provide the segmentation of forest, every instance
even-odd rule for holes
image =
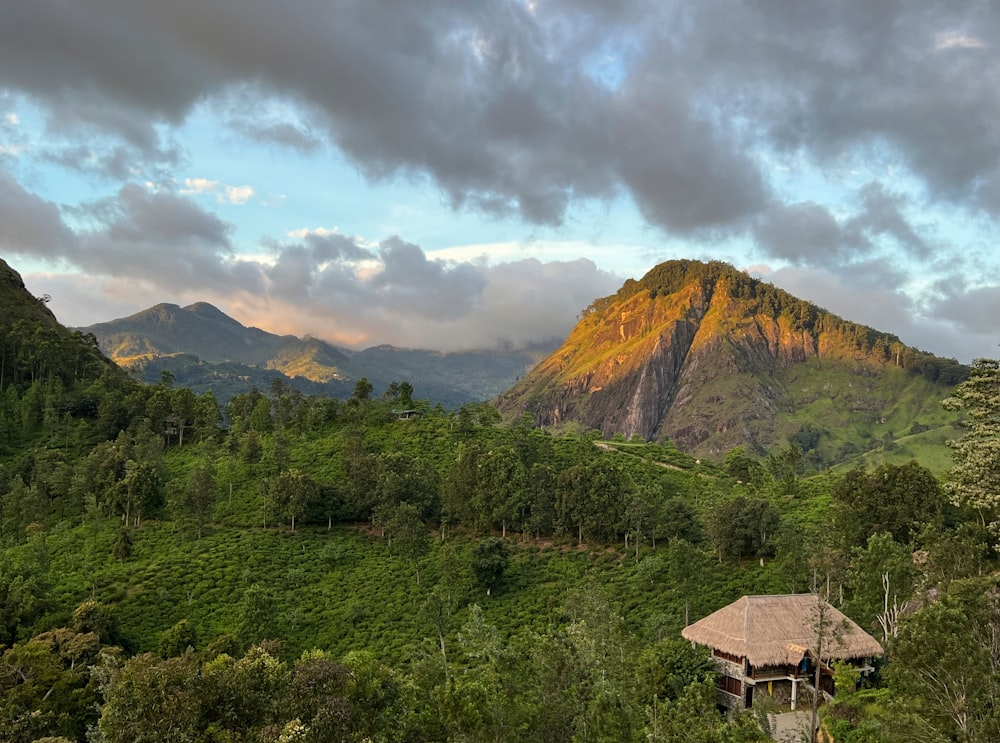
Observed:
[[[874,635],[887,650],[874,673],[858,686],[845,668],[835,700],[822,709],[823,730],[835,741],[986,741],[1000,738],[1000,594],[996,548],[1000,523],[1000,363],[980,359],[943,404],[965,414],[965,435],[952,443],[953,467],[937,473],[918,463],[812,471],[795,439],[760,458],[736,448],[716,463],[690,458],[671,445],[587,432],[553,434],[501,416],[486,402],[449,410],[427,404],[406,380],[378,390],[361,378],[347,400],[306,396],[280,383],[234,397],[223,410],[210,392],[197,396],[165,372],[158,384],[142,386],[99,358],[91,338],[46,329],[34,337],[21,325],[0,340],[0,738],[13,743],[49,741],[765,741],[766,708],[726,717],[716,711],[713,667],[706,652],[680,639],[681,628],[743,595],[816,591]]]

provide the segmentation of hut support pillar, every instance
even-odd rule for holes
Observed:
[[[791,680],[792,685],[791,690],[791,710],[794,711],[796,710],[798,680],[793,676]]]

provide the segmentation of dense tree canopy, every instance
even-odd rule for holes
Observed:
[[[943,490],[934,474],[914,461],[901,466],[883,465],[870,472],[862,468],[856,468],[847,473],[833,488],[834,506],[835,523],[846,544],[863,547],[870,535],[886,531],[900,544],[910,544],[926,525],[941,526],[946,503]]]
[[[946,407],[966,412],[966,433],[958,440],[951,442],[955,461],[954,467],[949,471],[945,486],[954,504],[976,510],[983,522],[989,524],[1000,544],[1000,361],[979,358],[974,364],[969,378],[956,387],[952,396],[943,402]]]

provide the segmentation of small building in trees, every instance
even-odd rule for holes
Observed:
[[[718,696],[720,706],[732,709],[751,708],[755,697],[764,693],[780,706],[789,705],[794,711],[804,689],[811,693],[819,670],[819,686],[825,694],[833,695],[833,676],[830,664],[834,661],[846,661],[856,665],[861,673],[871,672],[871,659],[884,655],[884,651],[878,641],[830,604],[814,594],[745,596],[683,629],[682,636],[695,643],[709,647],[719,671]]]

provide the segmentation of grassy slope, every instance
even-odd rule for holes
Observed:
[[[643,636],[649,626],[675,633],[683,626],[683,602],[639,566],[657,559],[651,548],[645,548],[639,560],[604,545],[579,548],[573,543],[520,543],[515,549],[505,586],[489,598],[475,587],[470,577],[471,551],[477,540],[469,535],[452,536],[444,546],[436,540],[429,555],[421,560],[421,584],[417,585],[412,563],[392,554],[384,540],[357,527],[300,529],[294,536],[285,528],[214,528],[199,540],[166,522],[147,521],[136,533],[133,557],[123,563],[110,559],[114,531],[106,525],[96,534],[87,526],[62,531],[46,538],[54,582],[50,596],[61,608],[46,622],[67,623],[72,608],[91,596],[115,606],[123,636],[133,651],[156,649],[162,632],[184,617],[192,621],[204,640],[237,630],[241,594],[252,582],[265,586],[274,594],[279,611],[276,624],[291,656],[315,646],[339,653],[366,648],[395,663],[403,660],[433,633],[421,616],[421,607],[441,573],[441,560],[454,559],[462,576],[460,594],[462,600],[453,625],[456,630],[464,620],[469,602],[483,606],[488,619],[507,633],[540,630],[563,620],[563,608],[573,592],[584,589],[590,579],[601,585],[632,631]],[[744,594],[780,590],[768,569],[751,562],[741,569],[713,561],[691,609],[696,617]]]
[[[794,404],[794,410],[783,414],[780,424],[789,436],[806,425],[823,432],[818,447],[824,461],[846,460],[853,465],[857,460],[849,449],[870,450],[864,461],[871,463],[889,462],[897,465],[915,458],[938,475],[951,466],[950,452],[944,442],[960,434],[955,426],[956,415],[941,408],[942,389],[920,377],[892,367],[885,368],[876,376],[859,376],[847,365],[813,360],[794,367],[784,380]],[[910,434],[914,425],[927,426],[929,430],[916,435]]]
[[[204,641],[237,630],[241,595],[254,582],[271,590],[279,608],[277,626],[291,656],[313,646],[340,653],[365,647],[392,662],[402,662],[433,635],[420,610],[448,559],[457,567],[460,608],[452,624],[454,636],[473,602],[484,607],[487,618],[507,634],[543,629],[565,620],[564,608],[573,593],[597,582],[637,636],[649,638],[651,633],[677,633],[683,625],[684,599],[690,600],[692,617],[702,616],[743,594],[784,590],[768,566],[750,562],[742,568],[708,559],[697,592],[685,597],[668,581],[665,549],[643,546],[638,560],[619,545],[576,545],[575,540],[516,541],[506,585],[489,598],[473,585],[471,552],[479,536],[450,532],[446,544],[435,539],[430,553],[420,561],[421,582],[418,586],[412,562],[393,554],[385,540],[365,526],[305,527],[292,535],[286,525],[261,527],[262,502],[251,474],[238,468],[230,501],[225,458],[219,458],[217,517],[200,541],[192,524],[165,519],[145,521],[134,533],[134,555],[122,564],[110,556],[118,525],[113,521],[62,524],[44,536],[55,614],[43,620],[50,625],[67,623],[72,608],[91,596],[116,607],[124,639],[133,651],[156,649],[162,632],[184,617],[193,622]],[[649,446],[637,454],[618,455],[638,480],[669,477],[699,512],[707,514],[719,499],[732,496],[729,484],[712,468],[672,469],[692,462],[665,447]],[[328,452],[340,446],[340,431],[293,444],[293,465],[303,467],[318,480],[337,479],[339,464]],[[394,436],[420,441],[428,458],[439,463],[449,456],[450,439],[402,425],[387,433],[386,447]],[[203,454],[196,446],[168,452],[168,475],[175,489]],[[39,538],[19,550],[40,550]]]

